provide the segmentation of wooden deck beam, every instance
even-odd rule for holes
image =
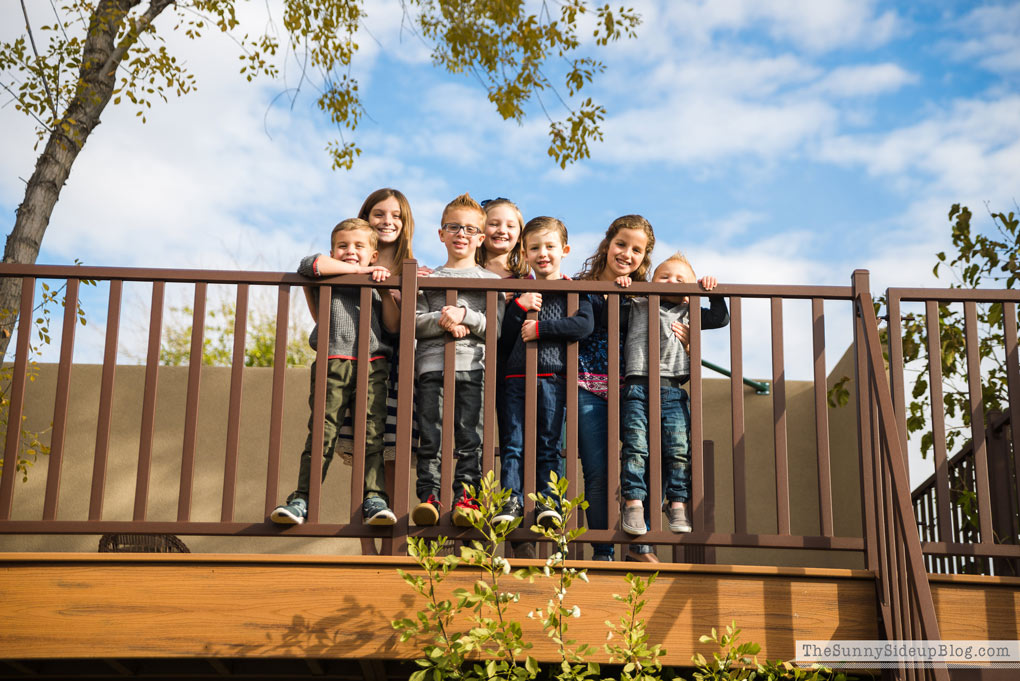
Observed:
[[[389,623],[395,618],[412,616],[422,604],[396,573],[396,568],[414,569],[407,558],[181,554],[61,554],[0,554],[0,597],[5,615],[0,620],[0,660],[99,658],[225,658],[406,659],[418,656],[419,646],[399,643]],[[693,652],[712,653],[697,636],[735,621],[743,631],[742,640],[760,643],[764,657],[791,659],[797,639],[873,639],[878,637],[874,576],[863,570],[662,564],[658,580],[647,593],[646,615],[651,641],[664,643],[668,664],[687,665]],[[1020,621],[1020,579],[932,576],[932,587],[939,619],[947,638],[1016,639]],[[580,606],[582,617],[571,621],[571,636],[600,647],[606,636],[605,619],[617,620],[623,611],[611,594],[625,592],[625,571],[652,571],[642,566],[577,561],[576,567],[589,567],[590,584],[576,583],[567,600]],[[555,660],[555,651],[526,612],[544,604],[552,595],[553,581],[539,579],[534,584],[508,579],[507,588],[522,593],[516,616],[535,645],[532,653],[542,661]],[[471,585],[475,575],[462,567],[449,582],[449,588]]]

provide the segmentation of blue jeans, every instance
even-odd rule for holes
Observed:
[[[589,505],[585,513],[586,523],[590,529],[608,529],[608,400],[583,389],[578,389],[578,443],[584,481],[584,496]],[[614,556],[614,546],[610,544],[593,544],[594,555]]]
[[[685,502],[689,499],[690,483],[690,415],[688,394],[683,388],[666,385],[660,387],[661,410],[661,443],[664,496],[666,500]],[[622,468],[621,479],[622,495],[625,500],[637,499],[644,500],[648,498],[649,462],[648,440],[648,385],[628,383],[624,390],[622,402]],[[645,503],[646,521],[649,515],[649,506]]]
[[[547,483],[553,471],[562,476],[561,440],[565,415],[565,380],[562,376],[538,377],[537,394],[536,491],[549,494]],[[501,437],[501,481],[504,488],[510,490],[517,500],[523,502],[523,462],[525,427],[525,378],[506,378],[504,423],[506,427],[505,436]]]
[[[453,493],[456,500],[468,484],[478,489],[481,479],[483,370],[455,371],[454,423],[448,425],[454,428],[454,453],[455,460]],[[441,458],[443,395],[443,371],[421,373],[416,382],[416,411],[418,420],[419,442],[417,453],[417,475],[416,492],[420,501],[424,502],[432,495],[439,499],[441,482]]]

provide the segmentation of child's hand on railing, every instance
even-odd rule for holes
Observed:
[[[369,274],[374,282],[382,282],[390,276],[390,270],[382,266],[370,266],[362,268],[361,274]]]
[[[441,315],[438,322],[440,327],[451,332],[454,327],[462,324],[466,314],[466,308],[453,305],[446,305],[441,310]]]
[[[704,290],[712,290],[718,285],[718,281],[716,276],[710,275],[706,275],[700,279],[698,283],[699,283]]]
[[[689,326],[679,321],[674,321],[671,325],[671,329],[674,335],[683,345],[688,354],[690,350],[689,331]]]
[[[537,311],[541,309],[542,303],[542,297],[540,293],[534,292],[527,292],[520,295],[516,298],[517,303],[524,309],[530,311]]]
[[[538,322],[533,320],[527,320],[523,322],[521,330],[521,337],[526,342],[532,341],[538,339]]]
[[[616,278],[615,282],[618,286],[623,287],[629,287],[632,282],[631,276],[623,275]]]

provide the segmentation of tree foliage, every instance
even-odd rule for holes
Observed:
[[[283,82],[284,92],[299,92],[305,84],[318,90],[317,105],[337,128],[337,138],[326,145],[335,169],[351,169],[361,149],[345,136],[355,131],[364,112],[358,82],[351,74],[366,13],[366,0],[282,0],[266,7],[272,16],[256,34],[242,34],[238,12],[243,6],[264,4],[253,0],[49,0],[45,15],[54,18],[32,25],[44,2],[33,3],[33,15],[22,2],[25,32],[11,42],[0,42],[0,86],[18,110],[35,119],[42,148],[6,244],[3,262],[34,264],[53,210],[74,163],[109,103],[130,106],[143,123],[154,102],[189,93],[199,85],[187,66],[187,57],[168,50],[165,35],[176,31],[195,41],[211,33],[225,34],[237,44],[240,75],[250,81],[258,78],[285,79],[279,63],[292,58],[303,64],[298,84]],[[640,19],[633,10],[585,0],[533,3],[522,0],[400,0],[406,25],[430,46],[434,63],[452,73],[470,73],[482,84],[501,117],[519,122],[526,116],[525,104],[535,99],[549,121],[549,154],[561,166],[588,157],[592,140],[600,140],[605,108],[579,94],[605,66],[582,52],[581,20],[592,16],[595,45],[633,36]],[[17,280],[0,277],[0,310],[16,310]],[[561,117],[541,97],[550,92],[566,113]],[[6,352],[9,335],[0,335],[0,360]],[[554,77],[566,64],[560,90]]]
[[[201,364],[212,366],[232,366],[235,333],[236,307],[232,302],[224,300],[208,312],[204,327]],[[274,367],[276,340],[276,317],[272,314],[255,309],[249,311],[246,324],[244,359],[244,365],[248,367]],[[160,363],[170,367],[190,364],[192,324],[187,322],[175,321],[166,324],[160,346]],[[286,351],[286,366],[309,366],[314,359],[314,352],[307,342],[307,335],[293,317],[288,324],[288,339]],[[192,319],[193,309],[187,306],[171,308],[172,320]]]
[[[937,277],[951,277],[949,288],[1014,288],[1020,278],[1020,222],[1014,213],[990,213],[993,228],[986,233],[971,228],[972,213],[967,207],[954,204],[948,214],[951,224],[954,253],[938,252],[933,274]],[[968,440],[971,414],[968,384],[965,316],[961,305],[938,303],[940,361],[943,380],[943,404],[938,406],[946,415],[946,443],[949,451],[954,451],[957,443]],[[979,378],[985,417],[993,411],[1002,411],[1008,403],[1008,388],[1003,330],[1003,304],[977,304],[977,350],[982,374]],[[932,407],[929,386],[931,359],[927,352],[928,335],[925,315],[906,315],[902,322],[902,343],[904,363],[918,367],[907,409],[908,434],[922,432],[921,451],[926,456],[933,446],[933,434],[928,424]]]

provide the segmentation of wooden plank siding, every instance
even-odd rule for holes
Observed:
[[[420,645],[399,643],[389,623],[395,618],[411,616],[423,604],[397,574],[396,568],[414,569],[409,558],[365,557],[109,554],[9,554],[0,556],[0,597],[5,615],[0,620],[0,659],[143,658],[271,658],[290,657],[408,659],[420,655]],[[792,659],[796,639],[871,639],[877,636],[874,578],[867,570],[664,564],[647,596],[645,612],[651,640],[665,644],[667,664],[686,665],[695,651],[712,652],[697,642],[699,636],[734,621],[744,630],[743,639],[759,642],[766,657]],[[605,563],[578,561],[576,567],[589,567],[590,584],[576,583],[567,600],[580,606],[582,617],[570,622],[570,636],[600,647],[606,637],[605,619],[618,620],[624,611],[611,594],[625,592],[624,573],[653,571],[641,565],[605,569]],[[523,622],[535,656],[544,662],[556,660],[553,646],[526,613],[549,600],[554,582],[540,579],[533,584],[510,579],[507,588],[523,593],[513,615]],[[447,582],[448,588],[469,587],[476,577],[462,568]]]

